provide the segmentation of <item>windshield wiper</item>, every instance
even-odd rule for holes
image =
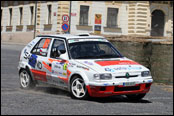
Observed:
[[[119,58],[121,57],[116,55],[110,54],[105,54],[101,55],[98,55],[95,57],[100,58]]]
[[[87,59],[94,58],[94,56],[82,56],[75,58],[76,59]]]
[[[119,56],[111,54],[103,54],[103,55],[89,56],[81,56],[74,59],[90,59],[103,58],[120,58],[122,56]]]

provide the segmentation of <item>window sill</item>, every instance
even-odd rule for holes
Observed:
[[[27,25],[27,31],[30,31],[34,30],[34,25]]]
[[[52,24],[44,24],[44,31],[50,31],[52,28]]]
[[[85,30],[92,31],[92,26],[86,25],[76,25],[77,30]]]
[[[13,26],[6,26],[6,31],[10,31],[11,33]]]
[[[147,29],[146,27],[145,32],[150,32],[152,30],[148,28]]]
[[[172,31],[168,31],[170,30],[166,31],[166,33],[172,33]]]
[[[17,25],[16,27],[16,31],[22,31],[23,29],[23,25]]]
[[[104,31],[107,32],[121,32],[121,28],[119,27],[104,27]]]

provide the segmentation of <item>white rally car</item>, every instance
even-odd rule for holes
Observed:
[[[104,37],[91,35],[76,35],[65,34],[61,35],[42,35],[38,36],[33,40],[22,50],[18,67],[21,88],[26,89],[32,88],[37,84],[47,84],[52,85],[56,87],[68,90],[73,98],[82,99],[89,97],[87,96],[98,97],[103,97],[115,95],[126,95],[128,99],[134,100],[138,100],[143,98],[150,89],[153,80],[149,70],[143,66],[138,63],[131,60],[121,55],[117,49],[106,39]]]

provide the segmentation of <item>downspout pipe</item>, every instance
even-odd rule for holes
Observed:
[[[71,11],[72,1],[70,1],[70,5],[69,14],[69,28],[68,32],[70,35],[70,31],[71,27],[70,29],[71,25]]]
[[[35,38],[36,34],[36,25],[37,13],[37,1],[35,1],[35,16],[34,29],[34,33],[33,40]]]

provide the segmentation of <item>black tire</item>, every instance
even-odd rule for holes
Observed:
[[[20,88],[28,90],[29,89],[33,89],[35,86],[36,85],[33,81],[29,72],[30,71],[24,70],[26,69],[22,69],[19,74]]]
[[[142,94],[134,94],[126,95],[126,97],[130,100],[137,101],[142,99],[146,94],[146,93]]]
[[[73,77],[73,78],[70,83],[70,94],[73,99],[78,99],[82,100],[83,98],[83,100],[88,98],[89,96],[86,86],[84,81],[81,77],[77,76]],[[82,86],[84,91],[79,94],[79,96],[77,95],[77,91],[82,91]],[[77,90],[73,89],[73,85],[74,87],[77,86]],[[78,80],[80,83],[77,83]]]

